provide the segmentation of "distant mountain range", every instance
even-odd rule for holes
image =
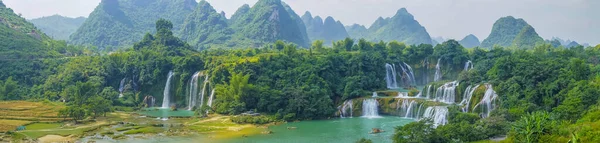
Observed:
[[[251,7],[247,5],[241,6],[228,20],[222,12],[217,12],[207,1],[183,0],[103,0],[87,18],[70,18],[57,15],[30,20],[40,29],[55,39],[67,40],[72,44],[96,46],[100,48],[113,47],[126,47],[141,39],[145,33],[155,33],[154,22],[162,18],[172,21],[174,35],[186,41],[192,46],[198,49],[204,49],[212,47],[259,47],[280,40],[295,43],[302,47],[308,47],[312,41],[321,40],[326,44],[349,37],[355,39],[363,38],[372,41],[399,41],[410,45],[415,44],[438,44],[447,40],[441,37],[431,37],[425,28],[404,8],[399,9],[394,16],[386,18],[380,17],[369,27],[357,24],[345,26],[339,21],[332,17],[322,18],[306,11],[301,17],[288,5],[280,0],[260,0]],[[481,42],[473,35],[469,35],[458,42],[468,48],[477,46],[490,48],[495,45],[507,47],[514,46],[526,48],[533,47],[537,43],[554,41],[544,41],[537,33],[534,28],[522,19],[517,19],[511,16],[499,18],[495,23],[489,36]],[[560,45],[565,46],[579,44],[568,41],[559,41]]]
[[[85,17],[71,18],[58,15],[52,15],[54,16],[50,16],[38,18],[30,20],[28,20],[32,23],[42,31],[47,34],[51,37],[57,40],[68,40],[70,35],[74,33],[83,23],[86,19]]]
[[[320,40],[324,40],[324,43],[331,45],[333,41],[338,41],[350,37],[344,26],[340,21],[336,21],[333,17],[327,17],[324,21],[320,16],[312,17],[311,12],[307,12],[301,17],[306,27],[309,38],[311,41]]]

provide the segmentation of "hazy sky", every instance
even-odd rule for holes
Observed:
[[[538,33],[545,39],[556,37],[575,40],[581,43],[589,43],[593,45],[600,43],[600,0],[282,0],[290,5],[299,15],[303,15],[305,11],[310,11],[314,16],[318,15],[323,17],[331,16],[347,25],[355,23],[369,26],[376,18],[393,16],[398,9],[404,7],[425,27],[432,37],[441,36],[445,38],[454,38],[459,40],[469,34],[474,34],[481,40],[487,37],[491,31],[492,25],[498,18],[510,15],[524,19],[535,28]],[[3,0],[5,4],[28,19],[57,14],[72,17],[82,16],[87,17],[101,0]],[[253,4],[258,0],[207,0],[219,11],[225,11],[228,17],[232,14],[244,3]]]

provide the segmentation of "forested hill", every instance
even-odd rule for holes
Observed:
[[[350,37],[344,26],[340,21],[336,21],[333,17],[327,17],[324,22],[320,16],[312,17],[311,13],[307,11],[302,17],[303,22],[305,23],[308,35],[311,41],[319,40],[323,40],[325,44],[330,44],[334,41],[342,40],[348,37]]]
[[[195,10],[187,17],[182,27],[181,32],[181,38],[186,41],[191,45],[197,47],[201,49],[207,48],[211,45],[219,45],[226,44],[230,40],[232,35],[234,31],[230,28],[225,17],[219,13],[206,1],[201,0]]]
[[[250,40],[251,44],[255,46],[259,46],[270,42],[274,42],[278,40],[282,40],[295,43],[301,46],[307,47],[309,42],[306,33],[306,28],[297,14],[284,6],[280,0],[260,0],[252,7],[248,9],[246,5],[242,6],[231,18],[232,28],[237,32],[234,35],[235,39],[239,41]]]
[[[1,59],[28,58],[45,57],[47,55],[43,49],[43,45],[42,40],[50,39],[48,37],[25,19],[14,13],[12,9],[8,8],[0,1],[0,55]]]
[[[525,20],[521,19],[517,19],[511,16],[506,16],[508,17],[503,17],[496,21],[493,26],[492,30],[490,34],[481,44],[482,47],[492,48],[495,45],[506,47],[510,46],[514,44],[519,45],[524,45],[526,46],[521,48],[532,47],[538,42],[543,42],[543,40],[535,31]]]
[[[397,12],[393,17],[389,18],[380,18],[375,21],[368,30],[369,34],[366,38],[372,41],[379,41],[381,40],[386,41],[390,41],[394,40],[406,43],[407,44],[431,44],[432,41],[430,36],[424,27],[420,25],[418,21],[415,20],[413,15],[408,12],[405,8],[400,8]]]
[[[50,16],[44,17],[28,20],[45,33],[47,34],[54,39],[59,40],[68,40],[70,35],[76,31],[83,23],[86,19],[85,17],[72,18],[59,15],[54,15]]]
[[[101,48],[125,46],[132,45],[135,41],[139,41],[145,33],[154,33],[154,22],[160,18],[164,18],[172,22],[175,29],[180,29],[184,22],[188,14],[192,13],[196,7],[197,2],[193,0],[155,0],[151,1],[141,0],[102,0],[101,2],[89,16],[87,20],[83,24],[75,33],[70,36],[70,42],[74,44],[85,45],[93,45]]]

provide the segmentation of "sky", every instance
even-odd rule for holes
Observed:
[[[489,35],[494,22],[498,19],[505,16],[513,16],[517,18],[522,18],[535,28],[537,33],[545,39],[549,39],[553,37],[574,40],[580,43],[587,43],[595,45],[600,43],[600,0],[282,0],[287,3],[301,16],[307,11],[311,12],[313,16],[319,16],[323,17],[332,16],[346,25],[359,24],[369,26],[379,17],[392,17],[397,10],[404,7],[412,14],[419,23],[425,27],[432,37],[441,37],[459,40],[469,34],[475,34],[481,41]],[[88,16],[101,0],[1,0],[16,12],[22,14],[25,18],[30,19],[57,14],[70,17]],[[219,11],[224,11],[229,18],[243,3],[252,5],[258,0],[206,0]]]

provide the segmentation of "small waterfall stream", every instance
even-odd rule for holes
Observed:
[[[465,63],[464,70],[464,71],[468,71],[472,69],[473,69],[473,62],[469,60]]]
[[[124,88],[126,80],[126,78],[123,78],[120,82],[119,91],[120,95],[119,93],[119,98],[123,97]]]
[[[492,110],[494,110],[495,106],[495,100],[496,100],[498,96],[494,90],[491,84],[485,84],[486,88],[487,88],[485,93],[483,97],[480,102],[473,107],[473,111],[474,110],[478,109],[479,106],[481,110],[480,116],[484,118],[489,117]]]
[[[440,61],[441,63],[441,58],[439,58],[437,63],[436,66],[436,70],[434,78],[434,81],[440,81],[442,79],[442,75]]]
[[[340,117],[343,118],[348,117],[352,118],[353,116],[353,100],[349,99],[351,100],[346,100],[339,109],[340,111]]]
[[[378,101],[374,99],[365,99],[363,100],[362,109],[362,117],[369,118],[378,118],[380,117],[378,113]]]
[[[195,72],[197,73],[194,73],[190,80],[189,86],[190,84],[189,92],[190,90],[188,97],[188,110],[191,110],[196,106],[198,93],[198,77],[200,76],[200,72]]]
[[[403,70],[407,70],[407,72],[406,72],[408,76],[409,82],[409,84],[414,85],[416,85],[416,81],[412,67],[406,63],[403,62],[403,63],[405,67],[403,67]]]
[[[388,63],[386,63],[386,78],[387,88],[391,89],[395,89],[399,87],[398,86],[396,75],[395,65],[392,65]]]
[[[479,88],[479,85],[474,86],[474,87],[471,85],[467,87],[464,94],[463,99],[460,104],[464,106],[462,109],[463,112],[469,112],[469,108],[470,106],[471,100],[475,91],[475,90]]]
[[[171,108],[169,107],[170,105],[170,85],[173,74],[173,73],[171,70],[168,74],[167,82],[166,83],[163,94],[163,99],[162,108]]]
[[[211,92],[210,97],[209,97],[207,105],[210,107],[212,107],[214,97],[215,93],[215,89],[214,88]]]

